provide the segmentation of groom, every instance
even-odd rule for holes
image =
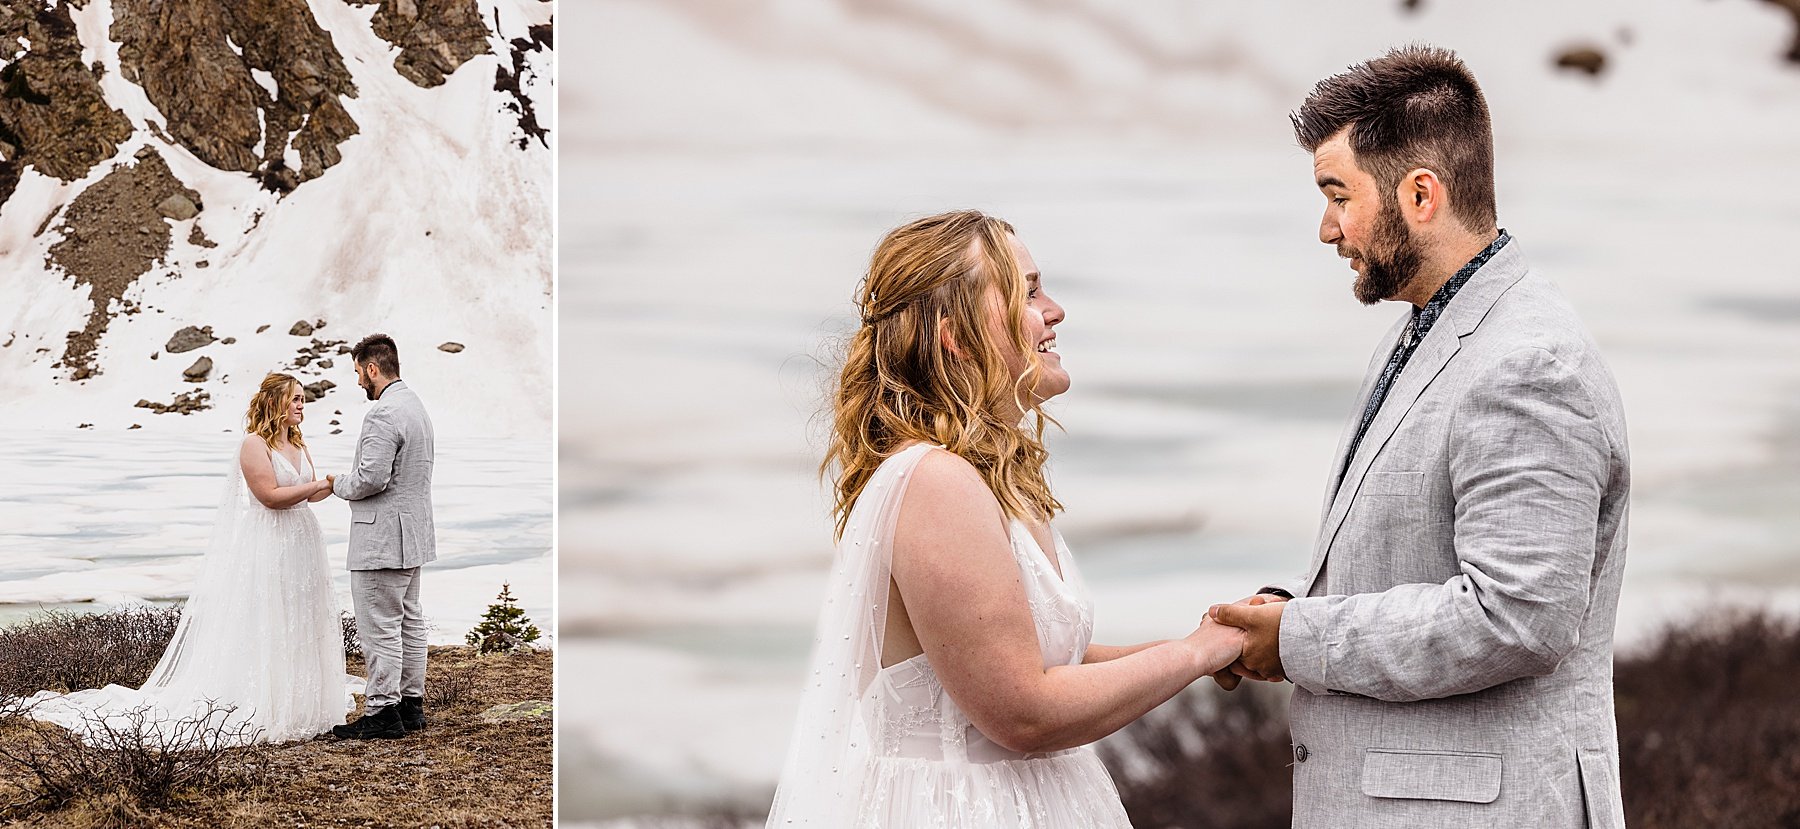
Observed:
[[[436,559],[431,490],[434,450],[433,426],[418,396],[401,380],[396,342],[382,333],[363,338],[351,351],[358,384],[375,403],[366,414],[357,447],[353,471],[335,478],[334,493],[349,502],[352,515],[348,559],[358,636],[367,666],[365,716],[332,730],[336,736],[349,739],[398,738],[424,727],[423,694],[426,669],[427,628],[420,606],[420,566]]]
[[[1484,98],[1471,73],[1451,51],[1415,45],[1397,50],[1320,82],[1292,119],[1300,144],[1313,153],[1315,182],[1327,200],[1319,237],[1351,262],[1357,299],[1411,304],[1375,354],[1330,472],[1322,524],[1308,574],[1291,589],[1212,609],[1217,620],[1246,630],[1244,656],[1220,684],[1236,685],[1236,677],[1291,681],[1295,827],[1623,827],[1612,684],[1612,641],[1625,551],[1629,466],[1622,406],[1612,375],[1566,298],[1531,265],[1521,244],[1496,226],[1491,128]]]

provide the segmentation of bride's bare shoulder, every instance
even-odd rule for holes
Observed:
[[[964,458],[946,450],[934,448],[919,460],[910,475],[899,516],[899,528],[902,536],[914,535],[911,531],[924,530],[929,535],[962,533],[976,527],[987,528],[998,525],[995,519],[1000,513],[999,503],[976,468]]]
[[[978,494],[992,497],[978,470],[968,461],[959,455],[939,447],[933,447],[926,452],[913,469],[911,482],[906,493],[910,496],[924,492],[965,497]]]
[[[253,434],[247,434],[240,443],[239,450],[240,464],[269,463],[269,449],[266,443],[260,436]]]

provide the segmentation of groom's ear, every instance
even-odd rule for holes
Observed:
[[[1409,170],[1400,180],[1397,195],[1401,212],[1412,224],[1421,225],[1430,223],[1441,211],[1447,209],[1448,193],[1441,178],[1431,169],[1422,167]]]

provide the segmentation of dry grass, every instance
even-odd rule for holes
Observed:
[[[229,785],[198,784],[176,792],[159,808],[146,804],[123,789],[86,794],[63,803],[13,807],[0,817],[48,829],[170,828],[343,826],[348,827],[543,827],[552,825],[552,724],[548,719],[487,724],[478,715],[492,705],[551,697],[553,653],[547,650],[483,657],[464,647],[431,648],[426,689],[442,681],[461,689],[456,701],[427,707],[428,729],[400,740],[340,741],[328,737],[280,746],[229,750],[259,757],[253,780],[234,776]],[[0,807],[32,800],[39,788],[26,770],[10,765],[0,769]],[[49,726],[11,722],[0,725],[0,744],[19,745],[42,738],[28,731]],[[360,660],[349,660],[349,671],[361,674]]]

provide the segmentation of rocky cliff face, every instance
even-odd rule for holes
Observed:
[[[259,223],[288,193],[330,174],[344,159],[343,144],[366,129],[357,119],[376,117],[391,142],[396,126],[379,120],[386,109],[357,109],[360,92],[345,55],[355,55],[358,76],[391,71],[420,88],[443,86],[465,63],[491,53],[499,76],[490,92],[489,113],[519,120],[515,151],[548,147],[547,129],[538,122],[530,90],[547,90],[549,81],[535,76],[552,41],[548,2],[525,12],[525,26],[512,5],[484,0],[215,0],[0,0],[0,219],[23,227],[47,277],[85,292],[83,322],[73,330],[23,331],[63,381],[91,381],[118,359],[155,359],[144,354],[109,356],[103,347],[110,324],[124,315],[165,311],[146,295],[145,285],[172,283],[253,249]],[[437,136],[437,127],[418,121],[425,111],[403,117],[404,128]],[[233,194],[211,219],[202,192]],[[240,173],[268,192],[255,199],[256,188],[221,183]],[[356,221],[319,229],[325,235],[355,232]],[[192,384],[218,379],[210,369],[184,378]],[[386,66],[382,41],[400,49],[391,66]],[[494,36],[509,13],[510,43]],[[13,203],[28,179],[32,182],[26,205]],[[14,301],[0,315],[31,316]],[[460,156],[468,151],[466,140],[442,147]],[[10,349],[23,332],[10,329],[3,344]],[[64,184],[45,185],[32,171]]]
[[[111,35],[118,43],[122,74],[139,86],[167,119],[167,134],[216,169],[255,173],[271,189],[286,191],[318,176],[341,158],[337,146],[359,129],[342,105],[342,97],[355,97],[356,89],[339,53],[302,0],[117,0]]]
[[[488,40],[490,34],[475,0],[346,0],[355,5],[376,5],[380,7],[371,21],[376,34],[402,50],[394,65],[397,72],[422,87],[432,87],[444,83],[446,77],[471,58],[490,51]]]
[[[115,313],[138,314],[140,307],[124,298],[131,285],[169,252],[172,235],[168,220],[192,219],[202,207],[200,195],[175,177],[160,154],[149,146],[138,150],[133,164],[116,167],[97,183],[81,192],[68,206],[57,229],[63,237],[49,248],[48,263],[71,275],[79,285],[87,285],[92,309],[83,330],[69,332],[61,363],[77,381],[93,375],[96,370],[94,359],[96,345]]]
[[[9,52],[0,73],[0,204],[10,197],[24,168],[31,167],[66,182],[84,177],[94,165],[114,155],[120,143],[130,137],[133,129],[123,113],[107,104],[98,81],[98,72],[82,63],[82,47],[67,4],[50,8],[33,0],[5,0],[0,5],[0,41]]]

